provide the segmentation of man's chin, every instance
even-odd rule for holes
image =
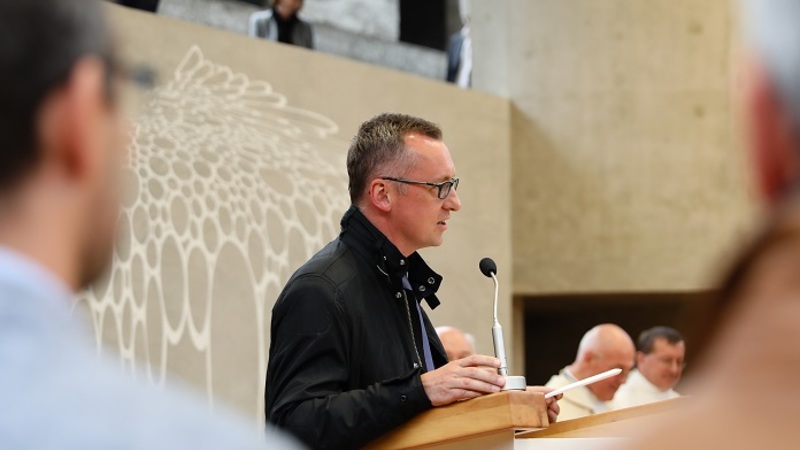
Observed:
[[[665,391],[671,389],[672,389],[677,385],[677,381],[674,382],[666,383],[659,387],[661,390]]]

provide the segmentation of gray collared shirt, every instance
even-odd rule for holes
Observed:
[[[211,413],[207,404],[178,387],[158,388],[124,374],[118,365],[99,357],[81,322],[71,314],[72,294],[63,283],[32,261],[0,246],[0,448],[7,449],[235,449],[280,448],[300,448],[270,429],[265,443],[258,424],[251,425],[228,412]]]

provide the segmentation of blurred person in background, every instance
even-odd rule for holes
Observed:
[[[303,6],[303,0],[275,0],[272,8],[266,10],[253,13],[250,17],[248,32],[250,36],[283,43],[300,46],[310,49],[314,49],[313,34],[313,28],[309,23],[299,19],[298,14]]]
[[[630,374],[625,384],[621,386],[611,403],[612,409],[625,408],[678,397],[678,393],[673,388],[679,383],[685,364],[685,344],[683,336],[675,329],[663,326],[657,326],[644,331],[640,335],[637,342],[636,367]]]
[[[470,32],[470,25],[471,17],[469,0],[459,0],[459,12],[462,23],[462,28],[457,32],[451,35],[448,43],[447,54],[448,59],[447,66],[446,80],[463,88],[471,88],[473,60],[472,44]]]
[[[158,388],[123,374],[119,363],[99,358],[93,339],[72,312],[74,293],[98,278],[110,262],[119,207],[120,177],[126,143],[118,98],[118,81],[123,72],[117,59],[100,3],[93,0],[3,0],[0,4],[0,449],[262,449],[265,442],[255,426],[224,412],[212,416],[207,403],[175,388]],[[267,439],[272,448],[298,448],[271,429]]]
[[[453,361],[464,358],[475,354],[475,342],[474,337],[470,334],[466,333],[459,329],[448,326],[442,326],[435,329],[443,345],[449,361]]]
[[[589,330],[581,339],[575,361],[550,378],[545,387],[556,389],[600,373],[616,368],[623,369],[621,374],[592,384],[567,391],[560,402],[559,420],[563,421],[591,415],[610,410],[610,402],[619,388],[626,380],[629,371],[633,368],[635,350],[633,342],[627,333],[616,324],[600,324]]]

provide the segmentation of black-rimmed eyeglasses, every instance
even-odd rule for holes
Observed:
[[[453,178],[453,179],[437,183],[421,181],[390,177],[381,177],[381,179],[386,180],[393,181],[401,183],[410,184],[423,185],[438,188],[437,197],[443,200],[447,198],[452,190],[458,190],[459,178]]]

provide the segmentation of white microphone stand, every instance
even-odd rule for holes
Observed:
[[[506,382],[502,390],[504,391],[515,390],[519,390],[523,391],[527,389],[527,384],[525,376],[508,376],[508,368],[507,359],[502,329],[498,319],[498,309],[499,283],[493,270],[490,274],[493,280],[495,289],[494,294],[494,309],[492,333],[495,355],[500,361],[501,365],[498,371],[499,375],[505,377]]]

